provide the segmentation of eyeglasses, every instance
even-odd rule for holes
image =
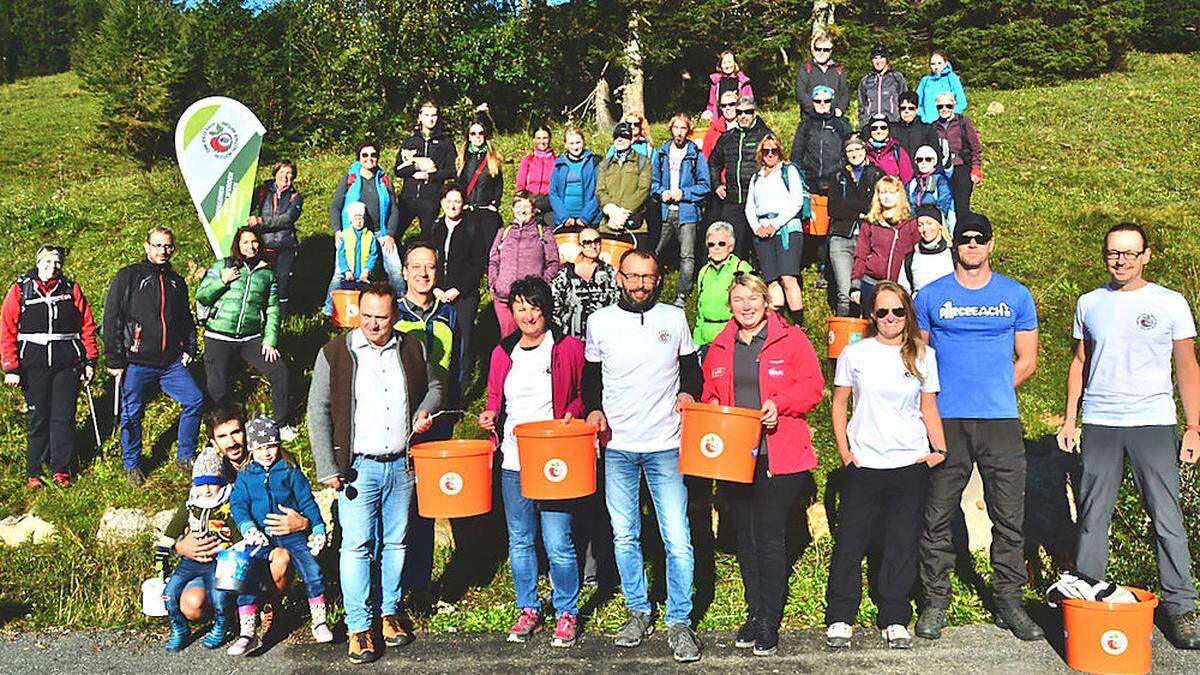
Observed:
[[[895,307],[891,308],[879,308],[874,311],[874,315],[876,318],[881,320],[887,317],[889,313],[893,315],[897,318],[902,319],[906,317],[906,310],[902,307]]]
[[[813,103],[822,105],[826,104],[830,104],[832,101],[831,97],[826,99],[813,99]]]
[[[724,248],[730,246],[729,242],[725,241],[712,241],[710,242],[706,242],[706,246],[710,249],[715,248]]]
[[[626,122],[631,126],[636,128],[640,128],[642,126],[640,122],[632,121],[630,122]]]
[[[977,233],[975,234],[956,234],[954,240],[956,246],[963,246],[972,243],[979,245],[983,245],[987,243],[991,240],[991,236]]]
[[[737,104],[735,100],[734,102],[722,103],[720,105],[721,108],[735,108]]]
[[[889,128],[887,124],[874,124],[876,125],[871,125],[870,130],[873,131],[879,131],[886,130]]]
[[[913,111],[917,109],[917,107],[913,105],[902,105],[898,108],[901,110]]]
[[[365,159],[369,158],[373,158],[377,159],[379,156],[378,152],[364,152],[360,154],[360,158]]]
[[[629,274],[622,271],[619,273],[626,279],[632,281],[636,281],[644,285],[650,283],[656,283],[658,278],[658,274],[647,274],[643,275],[633,274]]]
[[[825,53],[832,52],[833,48],[831,47],[814,47],[812,51]]]
[[[160,249],[166,251],[173,251],[176,247],[171,243],[149,243],[148,241],[147,245],[152,249]]]
[[[737,108],[737,115],[753,115],[757,109],[754,108]]]
[[[919,156],[921,157],[917,157],[915,161],[918,163],[926,163],[933,162],[937,159],[934,157]]]
[[[1119,260],[1124,260],[1126,261],[1135,259],[1145,252],[1145,249],[1138,251],[1126,251],[1104,250],[1103,255],[1106,260],[1111,262]]]
[[[763,155],[772,155],[772,156],[780,154],[780,149],[776,147],[764,147],[761,151]]]
[[[936,108],[939,110],[953,109],[955,104],[936,104]]]
[[[593,238],[591,239],[580,239],[580,246],[598,246],[601,242],[601,238]]]

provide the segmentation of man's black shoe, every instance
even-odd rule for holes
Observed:
[[[923,609],[915,626],[914,630],[916,635],[924,639],[935,640],[940,638],[947,621],[947,608],[928,606]]]
[[[996,625],[1009,630],[1018,638],[1025,641],[1032,641],[1044,638],[1044,632],[1032,619],[1021,605],[1017,604],[998,603],[994,615]]]

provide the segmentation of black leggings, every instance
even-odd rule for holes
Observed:
[[[955,208],[956,218],[961,221],[964,216],[971,212],[971,201],[974,184],[970,178],[971,167],[967,165],[955,166],[950,179],[952,196]]]
[[[261,336],[245,342],[230,342],[206,337],[203,358],[209,395],[218,404],[228,404],[235,362],[238,357],[266,377],[270,384],[274,421],[281,425],[286,423],[288,416],[289,371],[283,354],[273,362],[267,362],[262,353],[263,344]]]

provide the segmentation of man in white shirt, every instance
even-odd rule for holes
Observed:
[[[374,616],[369,601],[372,594],[372,558],[379,555],[382,635],[386,646],[401,646],[408,638],[398,616],[413,480],[405,464],[410,435],[429,431],[434,413],[442,406],[444,386],[440,376],[445,372],[427,358],[421,340],[393,330],[396,319],[395,291],[389,284],[373,284],[360,293],[360,327],[329,341],[317,355],[308,400],[309,433],[318,480],[338,491],[338,519],[342,532],[339,566],[349,640],[349,657],[352,663],[366,663],[379,658],[373,635]]]
[[[684,310],[656,302],[662,286],[657,259],[651,252],[632,250],[622,255],[617,279],[622,291],[618,304],[595,311],[587,321],[583,395],[588,421],[613,434],[604,451],[606,501],[614,533],[614,549],[629,617],[613,642],[621,647],[635,647],[654,631],[640,541],[640,483],[645,474],[666,553],[667,601],[664,619],[669,628],[668,642],[678,662],[699,660],[701,645],[690,625],[694,559],[687,513],[687,490],[678,469],[681,423],[679,407],[698,398],[703,380]]]
[[[1124,469],[1126,455],[1154,527],[1159,573],[1168,620],[1164,626],[1167,637],[1179,648],[1200,650],[1200,631],[1187,537],[1180,503],[1179,462],[1195,464],[1200,457],[1200,370],[1194,349],[1195,323],[1186,299],[1179,293],[1147,281],[1142,275],[1152,253],[1144,230],[1137,224],[1124,223],[1113,226],[1107,233],[1102,254],[1112,282],[1079,298],[1074,319],[1075,354],[1068,371],[1065,420],[1057,435],[1062,451],[1080,450],[1083,471],[1078,493],[1079,534],[1077,569],[1087,576],[1104,579],[1108,556],[1108,532]],[[1172,361],[1185,414],[1185,432],[1180,443],[1172,382]],[[1076,412],[1082,399],[1082,433],[1077,433]]]

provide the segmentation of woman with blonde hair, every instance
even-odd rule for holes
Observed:
[[[889,648],[910,649],[913,641],[906,627],[913,615],[909,595],[916,577],[918,545],[924,524],[924,505],[930,473],[945,460],[945,437],[937,406],[938,372],[934,350],[922,339],[910,295],[895,282],[881,281],[874,293],[867,338],[845,348],[838,359],[832,405],[833,433],[844,469],[837,528],[826,592],[827,645],[836,648],[849,648],[862,594],[861,563],[870,547],[881,543],[876,600],[879,610],[876,622]],[[848,418],[848,404],[853,395],[854,418]]]
[[[786,304],[789,317],[796,326],[803,324],[803,303],[800,280],[800,271],[804,245],[803,219],[811,218],[809,199],[802,174],[796,166],[785,161],[786,152],[781,141],[773,133],[767,133],[760,142],[755,156],[757,169],[750,182],[745,209],[747,221],[754,235],[753,246],[762,276],[769,284],[771,306],[778,311]]]
[[[775,654],[790,570],[784,539],[790,515],[804,512],[817,492],[811,471],[818,467],[806,416],[822,399],[824,380],[816,353],[801,327],[791,326],[769,307],[767,283],[760,277],[746,273],[734,273],[728,297],[732,317],[710,346],[703,362],[704,384],[701,401],[753,409],[761,412],[762,432],[752,484],[718,481],[738,534],[737,556],[744,587],[747,617],[736,637],[737,648],[753,648],[755,656]]]
[[[916,219],[911,217],[911,211],[903,182],[894,176],[885,176],[876,183],[869,211],[858,234],[851,276],[850,300],[860,306],[863,318],[868,318],[875,286],[884,281],[895,281],[899,279],[902,264],[907,253],[911,251],[920,238]]]
[[[502,170],[503,158],[490,142],[492,132],[483,122],[475,121],[468,127],[468,138],[460,147],[457,160],[458,183],[463,189],[465,218],[474,223],[477,230],[489,241],[494,238],[502,223],[498,208],[503,197],[504,183]]]

